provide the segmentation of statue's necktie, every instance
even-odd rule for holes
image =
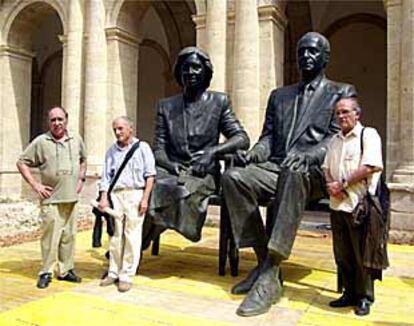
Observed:
[[[306,111],[310,101],[313,92],[312,87],[308,83],[303,89],[303,90],[299,96],[298,100],[297,109],[297,116],[296,120],[295,127],[297,127],[301,121]]]

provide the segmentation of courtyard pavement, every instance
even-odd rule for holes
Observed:
[[[414,246],[390,245],[389,249],[392,266],[386,271],[383,282],[376,282],[376,301],[369,316],[359,317],[354,315],[352,308],[333,309],[328,306],[328,302],[337,297],[335,267],[333,261],[330,236],[302,230],[297,238],[291,259],[283,265],[285,284],[284,296],[268,313],[257,317],[241,318],[234,313],[244,296],[230,295],[229,289],[254,266],[254,258],[251,252],[243,250],[240,262],[240,277],[230,277],[229,272],[223,277],[217,274],[217,253],[218,233],[216,228],[205,228],[202,241],[196,244],[191,243],[172,232],[168,232],[162,237],[160,255],[156,257],[146,252],[142,261],[139,275],[135,278],[133,289],[126,293],[119,293],[115,286],[103,288],[98,286],[100,277],[107,265],[104,254],[107,243],[100,249],[91,249],[91,231],[79,232],[77,240],[76,270],[83,279],[82,284],[72,284],[54,279],[49,288],[42,290],[36,288],[36,276],[40,261],[40,250],[38,241],[0,249],[0,326],[27,325],[75,326],[114,325],[211,325],[215,326],[228,325],[386,325],[414,325]]]

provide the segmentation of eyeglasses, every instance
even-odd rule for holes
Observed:
[[[335,113],[335,114],[337,117],[342,116],[347,116],[351,114],[352,112],[356,112],[356,110],[355,109],[352,109],[348,110],[337,110]]]

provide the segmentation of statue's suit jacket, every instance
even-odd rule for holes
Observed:
[[[246,133],[234,114],[229,97],[223,93],[210,91],[206,91],[198,103],[201,106],[194,108],[195,112],[191,113],[193,124],[188,124],[186,117],[184,101],[182,94],[160,100],[158,107],[154,146],[155,158],[165,153],[170,161],[182,163],[189,166],[196,152],[202,150],[212,147],[218,144],[221,132],[227,139],[237,136],[244,138],[244,143],[241,147],[248,148],[249,139]],[[215,172],[216,165],[214,161],[208,170],[211,173]]]
[[[305,152],[316,160],[317,165],[321,165],[327,150],[327,144],[331,136],[339,131],[336,121],[335,114],[335,104],[340,98],[347,97],[356,96],[355,88],[351,85],[332,81],[322,76],[305,108],[301,108],[295,113],[295,102],[302,86],[301,84],[296,84],[276,89],[271,94],[269,98],[263,130],[258,142],[253,149],[261,154],[260,161],[270,161],[280,164],[290,152]],[[295,127],[292,130],[293,118],[296,113],[297,115]]]

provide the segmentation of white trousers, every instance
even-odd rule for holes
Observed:
[[[124,282],[132,283],[132,278],[135,274],[140,260],[142,236],[142,228],[145,214],[139,216],[138,209],[143,194],[143,190],[129,189],[115,190],[111,193],[111,197],[114,208],[121,217],[115,217],[115,229],[114,234],[110,239],[109,249],[110,253],[108,276],[118,279]]]

